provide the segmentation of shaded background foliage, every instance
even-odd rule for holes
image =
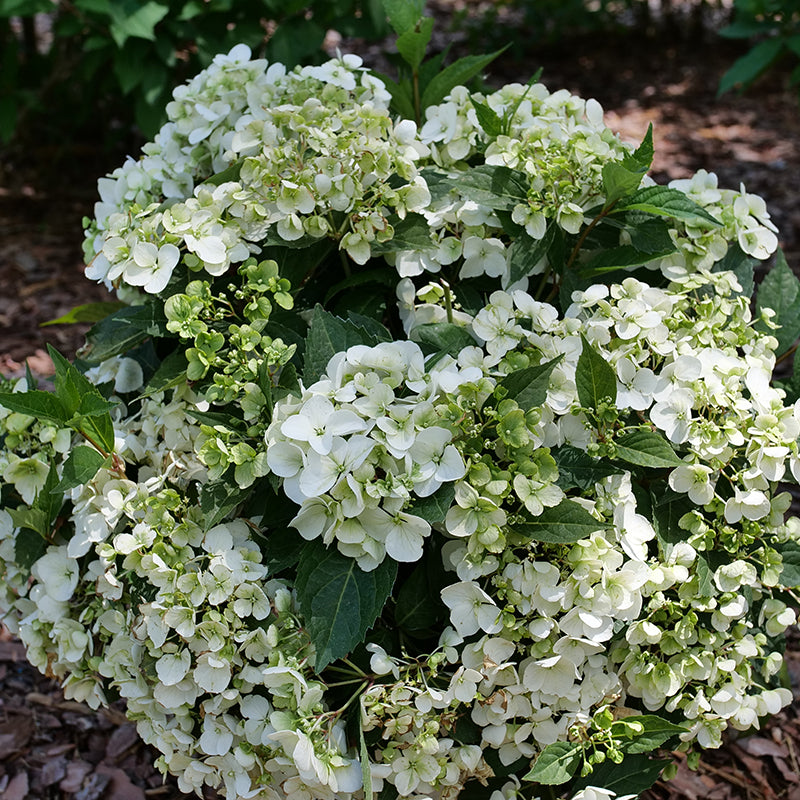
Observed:
[[[344,38],[379,41],[390,33],[380,0],[133,0],[0,0],[0,143],[35,135],[40,137],[99,138],[110,144],[131,134],[148,140],[158,131],[173,87],[208,65],[214,55],[242,42],[250,46],[255,55],[290,65],[319,62],[327,57],[331,31]],[[722,37],[745,39],[753,46],[722,78],[721,91],[748,84],[781,59],[800,60],[800,0],[501,0],[462,0],[451,3],[454,28],[465,34],[468,47],[478,53],[507,45],[511,56],[524,57],[532,46],[555,45],[582,35],[640,36],[655,33],[697,41],[712,27]],[[795,67],[790,80],[800,82],[800,67]]]

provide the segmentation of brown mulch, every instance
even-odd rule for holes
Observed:
[[[718,173],[721,185],[736,188],[741,182],[767,200],[789,262],[800,275],[800,203],[796,197],[800,170],[800,109],[784,74],[769,74],[749,93],[716,98],[717,79],[743,48],[719,41],[709,33],[699,42],[672,35],[634,39],[611,36],[576,40],[557,48],[540,48],[520,59],[505,56],[490,68],[490,82],[524,81],[541,65],[544,81],[552,90],[561,87],[598,99],[607,111],[608,123],[632,141],[639,141],[652,121],[657,152],[653,171],[657,180],[685,177],[701,167]],[[92,213],[96,178],[122,161],[122,153],[87,147],[79,153],[44,148],[28,140],[0,154],[0,374],[21,375],[25,359],[38,374],[48,374],[47,343],[71,355],[82,342],[85,326],[39,327],[82,303],[105,299],[104,290],[81,277],[81,217]],[[184,798],[171,779],[164,783],[152,765],[155,753],[141,744],[119,708],[97,712],[64,700],[57,685],[26,664],[23,646],[0,632],[0,799],[5,800],[131,800]],[[722,749],[704,754],[698,771],[690,771],[682,760],[677,778],[646,793],[651,800],[732,800],[800,800],[800,644],[794,635],[786,658],[795,693],[795,703],[755,733],[730,735]],[[463,32],[442,35],[464,50],[472,42]],[[361,45],[357,51],[374,60],[381,54],[379,48]],[[454,0],[441,0],[437,7],[458,5]]]

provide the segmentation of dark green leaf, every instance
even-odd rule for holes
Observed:
[[[402,119],[415,119],[415,113],[412,89],[410,81],[404,80],[397,82],[385,75],[373,69],[371,74],[380,79],[391,96],[391,110],[399,115]]]
[[[782,569],[780,577],[780,585],[790,589],[794,589],[800,587],[800,545],[792,541],[781,544],[778,548],[782,558]]]
[[[375,319],[350,311],[346,319],[353,324],[364,329],[377,342],[389,342],[393,340],[390,331]]]
[[[594,786],[611,790],[617,795],[639,795],[651,787],[659,777],[663,769],[672,762],[668,760],[653,760],[642,754],[632,754],[626,756],[620,764],[616,764],[608,760],[594,767],[593,772],[586,776],[578,778],[572,789],[577,791],[588,786]]]
[[[672,545],[687,539],[689,533],[679,526],[679,520],[687,513],[695,508],[694,504],[684,494],[676,493],[665,484],[654,488],[652,496],[652,518],[658,539],[663,549],[667,545]]]
[[[747,53],[735,61],[733,65],[725,72],[720,80],[718,88],[718,96],[739,85],[747,86],[751,83],[777,59],[783,49],[784,43],[781,37],[767,39],[757,44]]]
[[[641,428],[618,438],[616,442],[618,458],[635,465],[654,468],[668,468],[682,465],[685,463],[678,457],[670,444],[661,433],[645,428]]]
[[[719,227],[721,223],[679,190],[657,185],[643,188],[621,199],[615,207],[612,213],[634,210],[665,217],[696,223],[701,222]]]
[[[237,161],[224,170],[204,180],[203,183],[218,186],[231,181],[238,181],[240,177],[243,161]]]
[[[327,292],[324,299],[323,304],[328,305],[331,300],[339,293],[353,287],[368,284],[375,283],[387,286],[394,286],[397,281],[397,275],[395,271],[391,270],[384,266],[363,272],[358,272],[333,285]]]
[[[427,550],[422,560],[415,565],[414,569],[397,592],[394,618],[397,625],[404,631],[412,634],[432,631],[448,617],[448,611],[441,600],[440,592],[449,582],[442,563],[441,548],[433,547]]]
[[[44,537],[29,526],[23,526],[18,532],[15,541],[15,560],[17,565],[24,571],[29,571],[35,562],[46,553],[47,543]]]
[[[544,237],[539,240],[535,240],[524,232],[517,236],[509,248],[509,284],[514,284],[519,280],[530,275],[532,271],[547,254],[552,243],[556,226],[552,224],[547,227]]]
[[[545,785],[558,785],[568,782],[583,762],[583,744],[568,742],[556,742],[545,747],[538,756],[530,771],[524,776],[523,780],[530,781]]]
[[[614,370],[608,363],[589,343],[581,333],[582,345],[582,352],[577,363],[575,379],[579,400],[582,406],[589,409],[597,409],[598,405],[604,398],[608,398],[612,404],[616,401],[617,393],[617,382]]]
[[[760,320],[754,325],[760,332],[769,333],[778,339],[777,355],[781,355],[788,350],[800,334],[800,282],[789,267],[782,250],[778,250],[775,264],[760,284],[756,298],[756,311],[760,312],[767,307],[776,312],[771,321],[781,327],[774,331]]]
[[[579,504],[569,499],[564,499],[557,507],[545,508],[539,516],[526,515],[524,522],[516,523],[510,526],[513,532],[532,540],[558,544],[577,542],[606,527],[604,523],[598,520]]]
[[[430,226],[422,215],[412,213],[407,215],[404,220],[399,220],[395,223],[391,220],[394,230],[393,237],[385,242],[371,242],[371,254],[382,254],[396,252],[409,249],[414,250],[430,248],[434,247],[431,237]],[[392,273],[393,269],[387,268],[387,272]]]
[[[527,203],[529,180],[525,173],[504,166],[483,164],[470,169],[448,180],[450,186],[481,206],[497,210],[511,210],[520,203]]]
[[[136,37],[148,40],[155,40],[155,26],[169,13],[169,5],[151,1],[143,4],[134,4],[132,13],[128,13],[129,6],[123,3],[111,4],[110,8],[113,21],[110,27],[110,32],[118,47],[122,47],[129,37]]]
[[[415,327],[411,332],[410,337],[412,341],[419,343],[426,352],[431,353],[445,352],[455,357],[463,348],[476,345],[475,340],[465,327],[452,323],[430,323]]]
[[[474,56],[468,56],[460,59],[437,74],[424,89],[421,100],[422,110],[442,102],[455,86],[464,85],[481,71],[507,48],[503,48],[488,55]]]
[[[608,461],[594,458],[581,449],[566,444],[550,451],[555,461],[559,471],[558,485],[562,490],[567,491],[573,488],[589,491],[593,490],[596,483],[608,476],[622,473],[622,471]]]
[[[64,426],[71,417],[66,410],[61,402],[53,393],[37,390],[25,392],[0,392],[0,405],[10,411],[27,415],[38,419],[51,421]]]
[[[637,250],[643,253],[656,253],[670,250],[674,245],[669,232],[669,226],[664,218],[642,215],[635,212],[625,216],[629,221],[626,230],[631,239],[631,245]]]
[[[160,364],[142,391],[141,397],[145,397],[174,387],[184,382],[186,378],[186,371],[188,364],[184,351],[180,349],[170,354]]]
[[[329,549],[315,539],[303,550],[297,570],[296,588],[301,612],[316,653],[315,668],[318,674],[330,663],[349,654],[355,646],[364,641],[367,632],[380,614],[392,590],[397,572],[397,561],[387,558],[371,572],[364,572],[354,559],[343,556],[334,548]]]
[[[503,129],[503,122],[499,115],[487,104],[482,102],[477,101],[471,96],[470,101],[475,111],[479,123],[485,132],[491,137],[495,137],[501,134]]]
[[[83,445],[79,445],[73,448],[64,462],[61,479],[52,491],[62,495],[73,488],[87,484],[106,462],[107,458],[98,452],[95,448]]]
[[[654,155],[653,130],[653,124],[650,123],[647,131],[639,147],[631,154],[625,155],[622,161],[623,166],[632,170],[639,170],[646,173],[651,167]]]
[[[248,494],[248,490],[241,490],[232,481],[223,479],[218,481],[208,482],[203,485],[200,492],[200,505],[205,518],[204,529],[209,530],[221,522],[243,502]]]
[[[515,401],[526,412],[531,409],[541,407],[545,403],[551,375],[556,366],[562,361],[564,355],[559,355],[554,359],[539,365],[531,366],[511,373],[505,376],[499,381],[498,386],[506,390],[506,397]]]
[[[620,748],[624,753],[650,753],[661,747],[669,740],[687,730],[686,726],[674,724],[656,715],[635,715],[623,719],[612,724],[611,729],[612,735],[626,738],[630,741],[622,741]],[[631,733],[629,727],[631,723],[642,727],[641,733]]]
[[[166,318],[163,311],[163,306],[151,303],[138,306],[127,306],[108,316],[91,328],[87,334],[87,345],[82,352],[82,359],[91,364],[97,364],[113,356],[122,354],[140,344],[150,337],[171,335],[166,328]]]
[[[66,314],[56,319],[41,323],[41,327],[59,324],[88,323],[95,323],[126,306],[122,302],[99,302],[80,305],[74,308]]]
[[[407,510],[410,514],[417,515],[432,525],[443,522],[448,511],[453,503],[455,495],[455,484],[450,482],[444,484],[434,493],[426,497],[414,498]]]
[[[295,529],[288,528],[277,528],[268,532],[265,543],[262,549],[265,551],[265,563],[271,575],[275,575],[283,570],[296,565],[299,561],[303,550],[307,543]]]
[[[754,290],[754,267],[759,261],[744,252],[736,242],[729,244],[728,250],[722,260],[716,262],[712,268],[712,273],[730,271],[734,273],[742,288],[741,294],[749,298],[753,296]]]
[[[324,372],[331,358],[336,354],[352,346],[362,344],[373,346],[378,343],[378,339],[361,326],[333,315],[317,304],[312,315],[310,327],[305,346],[304,380],[307,386],[314,383]]]
[[[677,247],[673,243],[662,251],[648,253],[638,250],[631,245],[626,245],[600,250],[581,268],[581,276],[595,276],[625,268],[644,265],[651,261],[665,256],[677,251]]]

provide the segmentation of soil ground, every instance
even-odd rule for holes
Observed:
[[[680,26],[657,27],[648,35],[612,34],[572,39],[551,47],[528,47],[524,31],[514,33],[515,45],[489,69],[490,84],[525,80],[541,66],[545,83],[552,89],[564,87],[602,102],[610,126],[632,141],[640,141],[652,121],[656,147],[654,177],[660,181],[686,177],[701,168],[718,173],[721,186],[737,188],[741,182],[766,199],[790,265],[800,274],[800,108],[785,73],[770,73],[746,94],[715,97],[719,77],[744,48],[718,39],[711,30],[688,32]],[[0,372],[6,376],[22,374],[26,358],[34,371],[46,375],[50,366],[44,348],[49,343],[70,356],[82,342],[85,326],[40,326],[80,304],[106,298],[103,289],[82,278],[81,218],[92,213],[97,178],[121,162],[123,153],[91,140],[79,146],[47,145],[33,135],[0,153]],[[64,700],[57,686],[27,665],[22,646],[0,633],[0,798],[7,799],[135,800],[184,797],[170,780],[164,783],[151,765],[155,755],[141,744],[119,708],[96,713]],[[650,791],[651,800],[746,798],[750,800],[800,800],[800,646],[793,636],[786,656],[796,702],[759,731],[729,737],[722,750],[705,754],[696,773],[682,763],[677,779]],[[445,21],[439,39],[456,43],[456,49],[484,51],[479,35],[448,29]],[[372,62],[382,58],[381,47],[345,42]],[[512,35],[495,29],[495,41]]]

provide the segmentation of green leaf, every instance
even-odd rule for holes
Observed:
[[[391,110],[399,115],[401,118],[414,120],[415,116],[413,93],[411,82],[407,80],[395,81],[377,70],[371,70],[371,74],[380,79],[391,96]]]
[[[586,491],[592,491],[597,482],[611,475],[621,474],[622,470],[606,460],[595,459],[585,451],[570,445],[562,445],[561,447],[551,450],[551,455],[554,459],[559,471],[558,486],[565,491],[576,488]]]
[[[14,545],[15,553],[15,562],[23,571],[29,571],[37,560],[45,554],[47,546],[47,542],[43,535],[37,532],[29,526],[21,526],[17,534]],[[15,525],[19,524],[15,520]]]
[[[782,38],[778,37],[768,39],[757,44],[747,53],[736,61],[723,75],[720,80],[717,92],[718,97],[738,85],[745,87],[750,84],[776,60],[783,50],[784,42]]]
[[[19,413],[34,417],[38,419],[50,421],[60,425],[65,425],[71,416],[66,410],[61,402],[53,393],[37,390],[16,393],[6,392],[0,392],[0,405],[10,411]]]
[[[72,449],[64,463],[61,479],[51,492],[62,495],[73,488],[87,484],[106,462],[108,459],[91,446],[79,445]]]
[[[464,85],[481,71],[506,49],[505,47],[490,54],[478,56],[468,56],[460,59],[439,72],[424,89],[421,101],[422,110],[442,102],[455,86]]]
[[[606,207],[637,189],[641,183],[645,171],[637,169],[633,170],[628,168],[619,162],[607,162],[602,169],[602,175],[603,187],[606,198]]]
[[[643,253],[656,253],[668,250],[674,246],[667,222],[664,218],[645,215],[633,212],[625,216],[628,221],[626,230],[631,239],[631,245],[637,250]]]
[[[305,343],[304,380],[307,386],[313,383],[324,373],[330,359],[336,354],[344,351],[351,346],[363,344],[373,346],[378,343],[378,339],[361,326],[333,315],[317,305],[313,312],[309,331]]]
[[[249,493],[249,489],[241,490],[230,480],[221,479],[203,484],[200,493],[200,506],[205,518],[204,527],[206,531],[220,523],[244,501]]]
[[[778,339],[777,355],[781,355],[788,350],[800,334],[800,282],[789,267],[781,249],[777,254],[775,264],[760,284],[756,298],[756,311],[760,312],[767,307],[776,312],[771,321],[781,327],[774,331],[759,319],[754,327],[762,333],[769,333]]]
[[[434,631],[448,616],[448,611],[442,602],[440,592],[450,582],[443,566],[441,548],[436,546],[428,546],[422,560],[415,564],[414,569],[396,593],[396,601],[394,613],[395,623],[405,632],[417,635]]]
[[[652,121],[640,145],[632,154],[625,155],[622,161],[623,166],[632,170],[639,170],[644,173],[648,171],[651,167],[654,155],[653,130]]]
[[[506,390],[506,397],[515,401],[524,412],[534,408],[540,407],[545,403],[551,375],[555,368],[563,358],[563,354],[547,362],[515,371],[505,376],[499,381],[498,386]]]
[[[146,397],[156,393],[161,392],[185,382],[188,363],[185,355],[185,351],[181,349],[169,354],[160,364],[143,389],[140,397]]]
[[[409,66],[416,71],[424,59],[427,47],[430,41],[434,25],[434,19],[430,17],[422,17],[414,26],[405,30],[396,40],[396,45],[399,53]]]
[[[583,744],[568,742],[556,742],[545,747],[538,756],[530,771],[524,776],[523,780],[530,781],[545,785],[558,785],[568,782],[583,762]]]
[[[700,222],[718,227],[722,224],[679,190],[657,185],[642,188],[620,200],[614,208],[613,213],[632,210],[685,221],[696,224]]]
[[[135,347],[151,337],[166,336],[171,335],[166,328],[166,318],[161,304],[147,303],[139,306],[127,306],[106,317],[91,328],[87,334],[87,345],[82,352],[82,359],[91,364],[97,364],[113,356],[122,354]]]
[[[369,754],[365,739],[363,727],[359,722],[358,726],[359,734],[359,754],[362,776],[362,789],[365,800],[372,800],[374,793],[372,783]]]
[[[608,363],[589,343],[581,333],[582,345],[582,352],[577,363],[575,379],[579,400],[583,407],[595,410],[604,398],[609,398],[612,404],[616,401],[617,393],[617,382],[614,370]]]
[[[689,533],[679,525],[679,520],[687,513],[695,508],[694,504],[690,501],[686,495],[675,492],[665,484],[653,486],[651,493],[651,514],[640,511],[652,519],[657,537],[663,549],[667,545],[671,545],[686,540]]]
[[[482,206],[496,210],[511,210],[520,203],[526,203],[529,181],[525,173],[500,165],[483,164],[461,173],[456,177],[448,178],[449,185],[471,200]]]
[[[702,598],[712,597],[716,594],[716,590],[713,579],[714,571],[710,566],[707,554],[698,553],[696,558],[695,567],[695,571],[698,581],[697,597]]]
[[[546,255],[552,243],[556,226],[552,224],[547,227],[543,239],[535,240],[524,232],[515,238],[509,249],[509,284],[513,284],[532,273],[532,271]]]
[[[42,509],[22,506],[15,509],[7,509],[10,516],[15,527],[34,533],[40,540],[45,541],[50,534],[51,530],[47,513]]]
[[[547,508],[538,516],[526,515],[524,522],[516,523],[510,526],[513,532],[535,541],[560,544],[577,542],[606,527],[604,523],[598,520],[579,504],[569,499],[564,499],[558,506]]]
[[[412,329],[410,339],[419,344],[426,353],[447,353],[455,357],[466,347],[475,345],[476,341],[465,327],[452,323],[442,322],[444,323],[431,323],[420,325]]]
[[[736,242],[729,244],[726,255],[712,267],[712,273],[730,271],[734,273],[742,288],[741,294],[748,298],[752,297],[754,293],[754,268],[759,261],[745,253]]]
[[[679,466],[685,463],[678,457],[670,444],[661,433],[645,428],[641,428],[622,436],[616,440],[617,457],[626,462],[640,466],[656,468],[667,468]]]
[[[265,551],[265,562],[271,575],[275,575],[285,569],[296,566],[307,543],[296,530],[288,528],[277,528],[268,532],[265,543],[262,549]]]
[[[634,715],[612,723],[611,730],[612,736],[629,738],[627,742],[623,740],[620,745],[620,749],[626,753],[649,753],[659,748],[672,738],[686,731],[686,726],[674,724],[656,715]],[[642,727],[641,733],[634,733],[629,730],[631,724]]]
[[[497,137],[503,132],[503,121],[500,117],[488,104],[477,101],[470,95],[470,101],[475,111],[479,123],[488,136],[493,137]]]
[[[113,21],[110,27],[110,32],[118,47],[122,47],[126,40],[131,37],[135,37],[155,41],[155,26],[169,13],[169,5],[159,3],[152,1],[139,6],[132,14],[126,14],[125,10],[128,6],[122,3],[110,5]]]
[[[424,0],[382,0],[384,9],[392,27],[398,35],[401,35],[407,30],[415,26],[423,14],[425,5]]]
[[[378,284],[386,286],[394,286],[396,283],[396,273],[393,275],[385,266],[378,268],[356,273],[333,285],[327,292],[324,299],[323,304],[328,305],[333,298],[341,292],[353,287],[368,284]]]
[[[209,184],[217,186],[227,182],[239,180],[243,163],[243,159],[232,164],[224,170],[211,176],[203,181],[204,184]]]
[[[433,248],[430,226],[423,216],[411,213],[396,223],[390,219],[394,229],[392,238],[384,242],[371,242],[371,254],[382,254],[396,252],[409,249],[416,250]],[[393,271],[387,268],[387,272]]]
[[[40,327],[44,327],[59,324],[88,323],[95,323],[126,306],[122,302],[107,302],[99,302],[80,305],[74,308],[66,314],[56,319],[41,323]]]
[[[571,790],[577,791],[588,786],[595,786],[613,791],[617,795],[639,795],[651,787],[658,779],[663,769],[672,762],[668,760],[653,760],[642,754],[631,754],[626,756],[620,764],[613,763],[610,759],[594,767],[592,773],[584,777],[579,777]]]
[[[800,545],[794,542],[787,542],[782,544],[777,548],[782,558],[782,569],[780,577],[780,585],[789,589],[794,589],[800,586]]]
[[[443,483],[433,494],[426,497],[413,498],[410,506],[406,509],[409,513],[420,517],[432,525],[443,522],[449,509],[452,505],[455,497],[455,486],[453,482]]]
[[[600,250],[580,269],[581,277],[589,277],[626,268],[644,265],[654,260],[676,252],[678,248],[673,242],[668,247],[656,252],[643,252],[631,245],[624,245]]]
[[[380,614],[392,590],[397,572],[397,561],[387,558],[371,572],[363,572],[354,559],[343,556],[334,548],[329,549],[315,539],[303,550],[297,570],[296,588],[301,612],[316,653],[315,669],[318,674],[332,661],[346,656],[362,641]]]

